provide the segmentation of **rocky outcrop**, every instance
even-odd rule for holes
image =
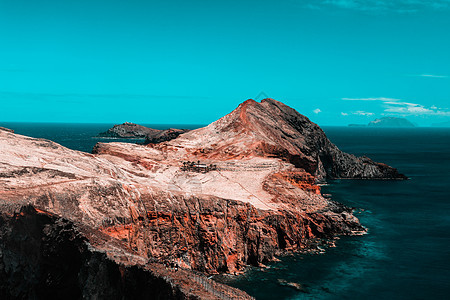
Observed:
[[[124,122],[126,123],[114,125],[113,127],[109,129],[105,132],[99,134],[98,137],[124,138],[146,138],[147,135],[153,135],[159,133],[159,130],[150,128],[140,125],[128,122]]]
[[[408,128],[415,127],[415,125],[408,120],[404,118],[394,117],[381,117],[383,118],[378,118],[368,124],[369,127],[384,127],[403,128]]]
[[[182,134],[175,139],[157,144],[140,145],[124,143],[98,143],[92,154],[70,150],[50,141],[30,138],[0,130],[0,199],[9,205],[24,206],[29,205],[90,229],[94,240],[100,236],[106,236],[127,248],[131,259],[153,260],[177,267],[195,280],[194,271],[211,274],[242,272],[247,265],[261,265],[286,252],[305,251],[319,251],[337,235],[363,234],[365,230],[349,209],[322,196],[317,182],[327,178],[402,179],[406,177],[389,166],[342,152],[328,140],[321,129],[302,115],[278,101],[266,99],[260,103],[250,100],[243,103],[234,111],[208,126]],[[184,168],[187,162],[196,162],[197,168]],[[215,166],[199,173],[198,168],[209,165]],[[102,241],[93,246],[101,249]]]
[[[179,196],[172,199],[165,212],[158,211],[157,207],[159,199],[142,199],[147,211],[141,223],[124,226],[108,226],[103,228],[104,232],[119,239],[127,240],[136,252],[147,251],[147,254],[161,261],[171,261],[184,268],[193,269],[208,273],[234,273],[243,271],[246,265],[260,265],[271,261],[277,255],[290,251],[301,251],[316,250],[318,246],[325,244],[336,235],[344,235],[364,232],[364,230],[348,208],[335,204],[330,204],[327,211],[322,213],[297,212],[285,210],[276,212],[256,209],[251,205],[236,201],[209,197],[187,197]]]
[[[106,235],[84,226],[77,226],[68,220],[36,209],[31,206],[24,206],[16,211],[3,207],[0,217],[0,299],[93,299],[252,299],[244,292],[213,282],[205,277],[182,270],[175,270],[156,262],[144,260],[119,242]]]
[[[170,128],[165,130],[161,130],[155,134],[147,135],[144,144],[155,143],[159,143],[171,140],[177,138],[179,135],[189,131],[191,131],[187,129],[180,129]]]
[[[152,143],[159,143],[173,139],[174,139],[180,135],[190,130],[185,129],[176,129],[172,128],[161,130],[150,128],[140,125],[128,122],[122,124],[116,125],[104,132],[99,134],[98,137],[123,138],[138,138],[145,139],[145,144]]]

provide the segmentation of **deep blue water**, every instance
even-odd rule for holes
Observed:
[[[373,181],[337,180],[324,187],[322,192],[332,194],[333,199],[349,206],[364,209],[357,212],[362,224],[370,229],[368,235],[353,237],[344,237],[339,240],[336,248],[331,248],[321,255],[295,255],[282,258],[280,262],[270,264],[266,270],[251,269],[243,275],[221,279],[229,284],[242,289],[259,299],[448,299],[450,294],[450,199],[448,192],[450,185],[450,128],[387,129],[344,127],[324,127],[328,137],[344,151],[358,155],[365,155],[377,161],[386,163],[397,168],[412,179],[405,181]],[[90,152],[97,141],[111,141],[92,137],[108,129],[113,124],[49,124],[3,123],[0,125],[14,129],[20,134],[50,139],[70,148]],[[301,292],[278,284],[279,279],[302,284],[307,292]],[[178,125],[148,125],[154,128],[181,127]],[[195,125],[180,125],[184,128],[200,127]]]
[[[332,194],[334,199],[352,207],[365,209],[357,214],[363,225],[369,228],[369,234],[362,236],[341,238],[337,243],[337,247],[328,249],[324,255],[298,255],[282,258],[281,262],[271,264],[268,270],[253,269],[241,276],[224,280],[229,284],[242,289],[259,299],[450,299],[450,199],[449,195],[450,181],[450,128],[381,129],[341,127],[324,127],[328,137],[344,151],[358,155],[366,155],[377,161],[384,162],[397,168],[412,179],[405,181],[373,181],[337,180],[322,188],[323,192]],[[279,284],[278,279],[299,283],[305,287],[306,293]]]

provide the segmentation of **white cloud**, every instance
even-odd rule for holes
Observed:
[[[341,115],[344,116],[348,116],[349,114],[354,115],[367,116],[371,116],[375,115],[375,114],[371,112],[359,111],[354,111],[352,112],[347,113],[345,112],[341,112]]]
[[[434,1],[426,0],[319,0],[309,0],[304,3],[305,7],[314,7],[314,9],[329,7],[338,7],[344,9],[372,12],[385,12],[408,13],[413,13],[423,9],[433,9],[442,10],[450,8],[450,0],[432,0]]]
[[[396,105],[400,105],[413,106],[417,106],[418,104],[406,102],[397,102],[387,101],[382,103],[385,103],[383,104]]]
[[[375,114],[371,112],[360,111],[356,111],[352,113],[356,115],[367,116],[372,116]]]
[[[420,104],[405,102],[385,102],[387,105],[384,110],[384,111],[388,113],[392,113],[404,115],[431,115],[446,116],[450,116],[450,112],[441,110],[435,106],[432,106],[428,108]]]
[[[420,77],[435,78],[448,78],[448,76],[442,75],[425,74],[419,74],[421,75],[416,75],[414,76]]]
[[[316,109],[315,109],[312,111],[316,114],[320,113],[322,111],[318,108]]]
[[[398,101],[401,99],[389,98],[381,97],[377,97],[375,98],[341,98],[342,100],[349,101],[384,101]]]
[[[446,116],[450,116],[450,111],[446,111],[433,105],[430,107],[426,107],[420,104],[402,101],[401,99],[382,97],[378,97],[376,98],[341,98],[342,100],[349,101],[381,101],[384,108],[384,112],[392,114],[409,115],[425,115]],[[362,111],[355,111],[348,113],[340,113],[343,115],[353,114],[354,115],[370,116],[374,115],[374,113]]]

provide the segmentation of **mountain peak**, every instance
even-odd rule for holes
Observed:
[[[203,159],[229,159],[257,157],[276,157],[289,162],[298,168],[302,168],[314,176],[340,178],[364,178],[405,177],[390,167],[385,168],[369,159],[358,158],[352,155],[341,152],[334,144],[330,142],[321,128],[294,109],[277,100],[266,98],[260,102],[250,99],[243,102],[232,112],[207,126],[184,134],[167,143],[178,148],[188,149],[188,153],[197,155]]]

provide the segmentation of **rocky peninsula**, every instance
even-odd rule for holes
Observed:
[[[156,144],[140,145],[124,143],[98,143],[91,154],[71,150],[48,140],[30,138],[0,129],[0,246],[0,295],[31,297],[47,291],[68,289],[78,295],[90,296],[110,292],[125,298],[132,298],[131,290],[145,293],[154,288],[153,298],[196,299],[248,299],[248,294],[209,280],[203,275],[208,274],[243,272],[248,265],[261,266],[282,254],[303,251],[317,251],[339,235],[363,234],[366,230],[352,213],[352,209],[322,196],[318,183],[334,178],[361,179],[407,179],[404,175],[388,165],[340,151],[317,125],[293,109],[273,99],[265,99],[260,102],[248,100],[240,104],[234,111],[205,127],[180,134],[174,139]],[[67,253],[73,253],[77,259],[66,266]]]

